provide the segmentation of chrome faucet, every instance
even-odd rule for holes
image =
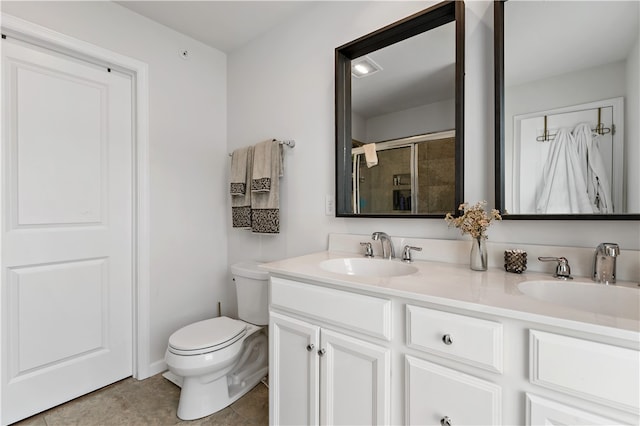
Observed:
[[[555,273],[553,274],[554,278],[565,280],[572,279],[574,278],[571,275],[571,271],[568,260],[564,257],[547,257],[542,256],[537,259],[544,262],[557,262],[556,269]]]
[[[422,251],[422,247],[417,247],[406,245],[405,245],[403,249],[402,260],[403,262],[410,263],[413,261],[411,254],[411,251]]]
[[[620,252],[619,246],[614,243],[600,243],[596,248],[594,256],[592,279],[594,281],[606,284],[616,284],[616,259]]]
[[[373,258],[374,257],[373,250],[371,242],[360,242],[360,245],[364,247],[365,249],[364,257],[371,258]]]
[[[383,258],[390,259],[395,258],[395,253],[393,244],[390,237],[386,233],[382,232],[374,232],[371,238],[375,241],[381,240],[382,254]],[[385,241],[387,247],[385,249]]]

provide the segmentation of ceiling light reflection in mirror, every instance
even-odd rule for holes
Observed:
[[[444,213],[454,211],[463,198],[464,166],[463,140],[464,136],[464,1],[443,1],[413,15],[336,48],[336,216],[341,217],[444,217]],[[378,71],[360,76],[354,75],[352,66],[363,60],[370,61],[379,67]]]
[[[451,22],[426,32],[370,53],[365,56],[351,60],[354,66],[363,63],[380,70],[361,76],[352,76],[352,139],[365,143],[378,142],[453,129],[455,125],[455,23]]]
[[[352,125],[354,176],[353,211],[359,214],[443,214],[455,210],[455,146],[454,142],[455,114],[455,23],[451,22],[426,32],[352,60]],[[370,168],[365,161],[360,144],[376,143],[378,165]],[[446,136],[436,136],[446,132]]]

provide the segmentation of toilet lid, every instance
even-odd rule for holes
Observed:
[[[246,333],[246,323],[223,316],[194,323],[180,329],[171,335],[169,339],[169,346],[180,351],[198,351],[204,349],[216,350],[229,345]]]

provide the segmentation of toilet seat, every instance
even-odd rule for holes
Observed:
[[[194,323],[179,329],[170,336],[169,341],[168,350],[177,355],[199,355],[205,353],[213,352],[228,347],[242,338],[247,332],[247,324],[241,321],[222,316]]]

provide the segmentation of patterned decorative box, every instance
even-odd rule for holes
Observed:
[[[527,254],[524,250],[516,249],[513,249],[504,251],[504,260],[505,262],[504,267],[507,272],[517,273],[521,273],[525,271],[527,267]]]

